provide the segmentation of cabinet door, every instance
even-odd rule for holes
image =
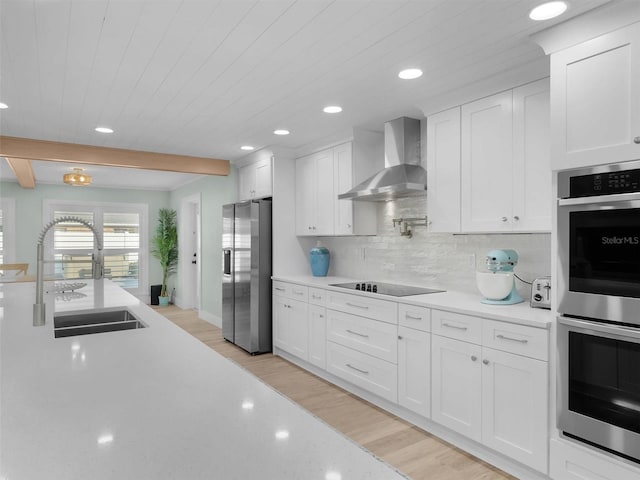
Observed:
[[[551,231],[552,195],[551,187],[552,183],[550,158],[549,79],[543,79],[513,90],[513,186],[513,203],[512,222],[514,231]]]
[[[326,317],[325,308],[317,305],[309,305],[308,315],[309,327],[309,342],[308,340],[309,351],[308,356],[309,362],[323,369],[326,369]]]
[[[240,201],[247,200],[254,198],[255,185],[255,165],[251,164],[238,168],[238,191]]]
[[[354,210],[354,205],[352,200],[343,199],[341,200],[337,199],[337,195],[351,189],[353,185],[353,177],[352,152],[351,143],[348,143],[334,147],[333,161],[334,163],[334,182],[335,189],[334,206],[334,233],[337,235],[349,235],[353,234],[353,230],[354,220],[353,216]]]
[[[315,159],[312,155],[298,159],[296,163],[296,235],[301,236],[305,236],[314,235],[315,221],[314,214],[316,194]]]
[[[461,145],[460,106],[427,117],[426,149],[427,169],[427,191],[428,229],[433,232],[460,232],[460,211],[461,207],[460,188],[461,164],[460,165]]]
[[[290,337],[291,333],[288,324],[289,319],[288,308],[288,299],[278,296],[273,296],[272,301],[272,309],[273,313],[272,317],[273,329],[273,346],[282,349],[286,351],[290,351],[290,346],[291,342]]]
[[[315,176],[316,195],[313,215],[314,219],[314,235],[333,235],[334,231],[334,208],[336,195],[334,195],[334,175],[333,148],[314,154],[315,161],[316,165]]]
[[[481,396],[481,346],[475,345],[432,334],[432,420],[477,441],[481,441],[481,417],[482,413]]]
[[[640,158],[640,22],[554,54],[551,58],[552,90],[552,156],[554,169],[563,169],[630,160]]]
[[[273,296],[273,342],[274,346],[294,355],[302,359],[307,360],[308,350],[308,333],[307,304],[302,302],[278,296]]]
[[[272,157],[258,162],[254,165],[254,198],[263,198],[272,196]]]
[[[432,336],[428,333],[401,326],[398,329],[398,403],[402,406],[415,412],[425,417],[430,417],[430,393],[431,375],[430,371],[431,355],[430,341]]]
[[[482,440],[485,445],[539,471],[547,473],[548,429],[548,363],[488,348],[483,348],[482,365],[482,377],[483,381],[482,396],[483,411]]]
[[[461,158],[462,230],[467,232],[480,231],[510,231],[512,227],[512,183],[513,179],[512,158],[512,91],[506,91],[462,106],[462,143]]]

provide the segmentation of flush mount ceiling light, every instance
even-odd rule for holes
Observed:
[[[399,78],[409,80],[418,78],[423,75],[423,73],[421,69],[415,68],[409,68],[411,69],[406,69],[399,72],[398,75]]]
[[[85,171],[81,168],[77,168],[73,168],[74,172],[72,173],[68,173],[63,176],[63,183],[73,186],[89,186],[92,182],[92,178],[90,175],[83,173]]]
[[[273,132],[273,133],[277,135],[287,135],[291,133],[288,130],[284,129],[278,129]]]
[[[342,108],[340,106],[334,105],[336,106],[327,106],[323,108],[323,112],[331,114],[334,113],[338,113],[342,112]]]
[[[7,109],[8,107],[8,105],[2,102],[0,102],[0,109]]]
[[[529,14],[529,18],[533,20],[538,21],[546,20],[554,18],[562,14],[567,10],[568,6],[566,2],[562,1],[552,1],[540,5],[532,9]]]
[[[242,149],[240,150],[250,151],[254,150],[254,147],[249,145],[244,145],[240,147]]]
[[[114,131],[113,129],[106,127],[96,127],[95,130],[96,132],[103,133],[113,133]]]

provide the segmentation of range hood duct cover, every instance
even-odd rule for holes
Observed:
[[[345,193],[339,195],[338,199],[348,199],[366,201],[385,201],[397,198],[424,196],[426,192],[427,173],[420,163],[420,120],[406,117],[401,117],[385,123],[384,141],[385,145],[385,168]]]

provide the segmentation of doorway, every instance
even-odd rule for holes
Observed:
[[[200,216],[201,202],[200,193],[182,199],[181,204],[179,228],[179,266],[178,271],[180,291],[175,301],[179,308],[200,310],[201,304],[200,294],[201,290],[201,220]]]

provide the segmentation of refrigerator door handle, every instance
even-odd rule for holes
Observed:
[[[224,267],[223,274],[226,275],[231,275],[231,251],[230,249],[226,249],[222,252],[224,252]]]

